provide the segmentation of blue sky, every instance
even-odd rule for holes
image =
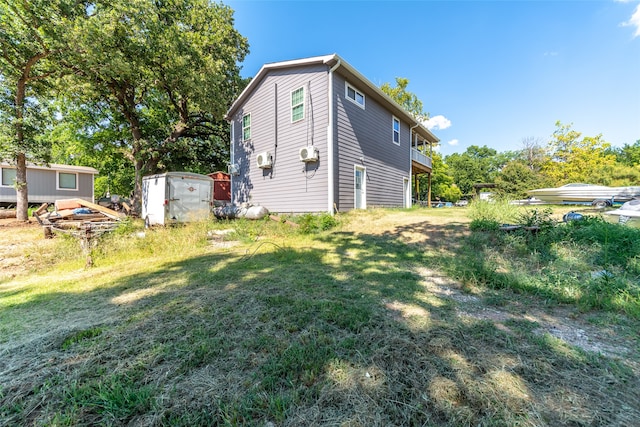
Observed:
[[[265,63],[336,53],[378,86],[385,82],[395,83],[395,77],[406,77],[410,81],[408,89],[419,97],[432,118],[430,128],[441,140],[442,155],[465,151],[469,145],[488,146],[500,152],[520,149],[524,138],[535,138],[544,143],[550,138],[558,120],[587,136],[601,135],[615,147],[640,140],[640,1],[589,0],[573,1],[275,1],[222,0],[235,11],[235,26],[249,41],[250,53],[242,65],[243,77],[254,76]]]

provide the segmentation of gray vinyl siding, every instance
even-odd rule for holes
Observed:
[[[252,204],[264,206],[272,212],[290,213],[327,211],[328,190],[327,147],[328,105],[328,70],[325,64],[300,68],[271,70],[259,83],[243,105],[239,107],[231,119],[234,124],[232,138],[234,161],[239,167],[239,175],[232,177],[232,199],[234,203],[248,202]],[[304,119],[294,123],[291,122],[291,92],[301,87],[305,87],[305,108]],[[299,159],[299,148],[313,144],[319,151],[319,162],[302,163]],[[261,170],[256,164],[256,154],[269,151],[273,157],[273,168]],[[251,113],[251,140],[242,142],[242,116]]]
[[[87,173],[77,173],[77,190],[61,190],[57,189],[57,170],[33,169],[27,169],[28,199],[29,203],[51,203],[59,199],[78,198],[93,202],[94,181],[93,174]],[[0,202],[5,203],[16,203],[17,201],[15,188],[0,186]],[[67,173],[71,173],[65,170],[60,172]]]
[[[345,97],[345,76],[334,74],[334,91],[336,115],[335,144],[336,173],[335,181],[337,204],[340,211],[354,209],[354,165],[366,167],[366,202],[368,207],[393,206],[403,206],[404,196],[403,178],[410,176],[410,156],[409,125],[400,119],[400,146],[392,143],[392,113],[376,101],[375,97],[365,91],[365,87],[357,81],[348,80],[349,84],[366,95],[365,110]]]

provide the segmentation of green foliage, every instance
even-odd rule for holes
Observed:
[[[390,83],[383,83],[380,88],[384,92],[418,120],[425,120],[429,118],[429,113],[425,112],[422,101],[413,93],[406,90],[410,80],[406,78],[396,77],[396,87],[391,87]]]
[[[297,222],[300,226],[300,231],[305,234],[312,234],[331,229],[338,225],[339,221],[335,216],[327,213],[323,213],[321,214],[306,214],[297,219]]]
[[[98,336],[102,334],[103,331],[102,328],[96,327],[88,329],[79,331],[72,334],[65,339],[62,344],[62,349],[66,350],[70,348],[74,345],[85,340],[89,340]]]
[[[84,416],[92,413],[98,424],[109,425],[125,423],[136,415],[143,414],[154,406],[154,391],[152,386],[139,383],[140,374],[133,369],[132,373],[116,374],[71,384],[66,392],[65,399],[69,408],[76,412],[82,412]]]
[[[500,195],[519,199],[527,197],[527,191],[545,186],[545,178],[538,172],[536,172],[529,167],[521,160],[513,160],[505,165],[496,177],[495,182],[497,185],[497,191]]]
[[[114,2],[97,2],[88,17],[74,21],[73,29],[66,36],[73,48],[66,57],[65,65],[75,71],[67,83],[75,98],[90,106],[91,111],[103,109],[110,127],[119,124],[130,134],[125,138],[114,141],[135,170],[135,196],[140,197],[140,180],[142,175],[175,168],[202,172],[223,164],[228,154],[223,142],[228,138],[228,127],[222,118],[230,103],[246,83],[239,75],[239,65],[248,51],[247,41],[233,28],[233,10],[221,3],[212,3],[205,0],[158,2],[147,0],[119,0]],[[82,134],[91,138],[90,129]]]
[[[459,265],[457,275],[474,284],[496,288],[509,288],[519,291],[540,295],[558,302],[574,303],[586,309],[596,309],[622,313],[640,319],[640,289],[637,279],[640,275],[640,229],[609,223],[598,217],[585,216],[583,220],[556,224],[551,217],[551,209],[539,210],[535,209],[520,214],[517,218],[518,224],[541,227],[537,234],[524,230],[513,233],[496,232],[498,221],[491,218],[495,216],[485,212],[472,221],[470,230],[490,232],[489,234],[473,235],[468,238],[464,263]]]
[[[543,168],[544,173],[554,182],[559,185],[575,182],[584,182],[599,184],[603,182],[599,172],[615,163],[615,157],[606,151],[610,145],[602,139],[602,135],[581,138],[581,133],[571,129],[571,125],[565,125],[558,121],[552,139],[548,144],[549,158]]]
[[[553,212],[551,208],[545,208],[540,210],[538,209],[526,210],[518,215],[516,220],[517,224],[529,227],[538,227],[543,230],[551,229],[555,224],[555,222],[552,218],[552,214]]]
[[[462,193],[460,189],[454,184],[447,185],[443,184],[438,184],[434,189],[433,194],[433,198],[438,198],[442,201],[446,201],[454,203],[458,201],[462,198]]]
[[[455,153],[446,157],[445,161],[449,167],[455,183],[460,189],[464,195],[474,194],[474,184],[485,183],[492,183],[501,165],[501,160],[497,155],[497,151],[486,146],[480,147],[472,145],[462,154]]]
[[[626,144],[620,148],[615,148],[609,147],[607,150],[607,154],[612,154],[616,157],[616,161],[621,164],[627,166],[631,167],[640,165],[640,140],[638,140],[633,144]]]
[[[508,223],[512,223],[517,220],[520,213],[518,206],[511,204],[509,199],[498,199],[494,200],[473,200],[469,205],[467,209],[467,215],[472,221],[476,220],[483,221],[491,221],[499,224]]]

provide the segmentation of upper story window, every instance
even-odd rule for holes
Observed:
[[[295,90],[291,92],[291,121],[294,122],[304,119],[304,87]]]
[[[57,172],[57,189],[62,190],[78,190],[78,173],[73,173]]]
[[[393,141],[395,144],[400,145],[400,121],[395,117],[393,117],[392,123]]]
[[[0,169],[1,173],[1,180],[0,185],[2,186],[13,187],[16,179],[16,169],[12,168],[2,168]]]
[[[365,107],[365,95],[360,92],[352,86],[350,84],[346,83],[346,97],[353,102],[359,106],[364,109]]]
[[[243,141],[250,140],[251,138],[251,114],[247,114],[242,116],[242,139]]]

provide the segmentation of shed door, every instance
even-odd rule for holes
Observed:
[[[211,196],[211,186],[208,181],[195,180],[175,177],[168,180],[169,186],[169,207],[168,211],[169,219],[180,222],[195,221],[208,218],[209,207]]]
[[[359,166],[355,166],[355,198],[354,209],[366,209],[366,172],[365,168]]]

